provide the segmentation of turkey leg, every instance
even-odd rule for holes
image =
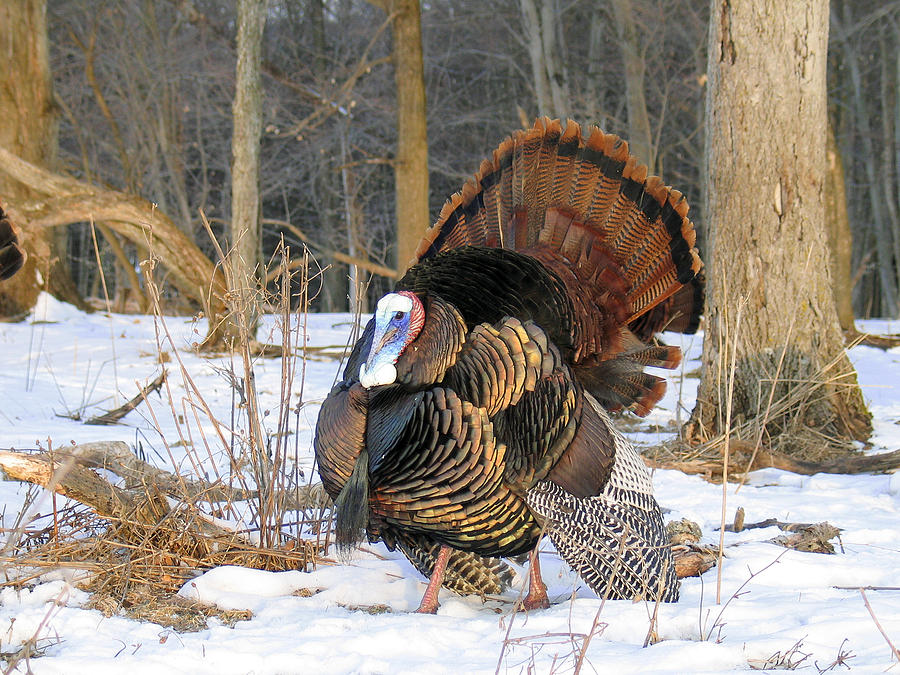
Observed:
[[[446,567],[450,556],[451,550],[448,546],[442,545],[437,556],[431,576],[430,580],[416,613],[420,613],[435,614],[439,606],[438,595],[441,585]]]
[[[528,594],[523,601],[523,607],[527,610],[544,609],[549,608],[550,605],[546,587],[541,577],[538,546],[536,545],[530,555],[529,566],[529,590]]]

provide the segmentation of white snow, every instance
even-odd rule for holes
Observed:
[[[644,648],[653,608],[642,603],[601,602],[546,548],[541,559],[553,604],[548,610],[516,615],[509,613],[519,588],[488,602],[443,591],[437,616],[413,615],[426,582],[401,555],[370,544],[344,564],[320,566],[316,571],[272,573],[234,567],[216,568],[187,583],[180,594],[226,608],[252,610],[252,618],[229,627],[212,618],[206,630],[180,635],[167,628],[83,609],[89,596],[70,584],[71,574],[48,574],[25,589],[0,588],[0,652],[10,654],[36,635],[43,655],[19,664],[17,672],[54,673],[365,673],[465,673],[574,672],[584,635],[597,623],[581,672],[638,673],[726,672],[760,666],[800,643],[793,657],[807,673],[828,667],[844,651],[854,672],[899,672],[897,663],[854,586],[900,587],[900,475],[800,475],[769,469],[753,473],[745,486],[729,485],[727,514],[742,505],[748,523],[769,518],[810,522],[827,521],[842,529],[835,556],[790,551],[769,543],[777,527],[727,534],[721,605],[715,603],[717,570],[683,581],[680,602],[658,607],[657,642]],[[226,475],[228,464],[213,423],[188,403],[197,400],[179,366],[179,360],[217,419],[227,427],[232,422],[233,392],[221,369],[241,366],[229,357],[199,358],[188,347],[203,337],[205,323],[171,316],[165,320],[174,346],[151,317],[81,313],[44,295],[29,321],[0,325],[0,448],[26,449],[100,440],[121,440],[141,448],[148,460],[166,469]],[[876,421],[870,453],[900,449],[900,351],[855,347],[850,353]],[[718,543],[722,487],[676,471],[655,471],[655,491],[668,519],[689,518],[701,525],[706,543]],[[339,362],[315,355],[296,373],[289,405],[303,403],[289,447],[307,477],[312,469],[312,440],[318,407],[333,383]],[[658,411],[630,435],[642,444],[664,440],[693,406],[697,380],[681,374],[696,371],[703,337],[668,336],[669,343],[681,343],[688,354],[682,371],[671,375],[669,391]],[[115,427],[88,426],[78,421],[119,405],[159,372],[157,340],[170,355],[169,398],[154,395]],[[281,359],[259,359],[254,367],[267,429],[275,427],[281,391]],[[347,315],[308,315],[306,337],[312,346],[345,345],[353,323]],[[868,590],[870,608],[895,646],[900,646],[900,590]],[[26,486],[0,480],[2,528],[11,528],[25,500]],[[279,343],[278,320],[268,317],[260,338]],[[897,331],[896,323],[869,321],[859,325],[872,333]],[[31,506],[33,514],[49,512],[46,495]],[[384,604],[390,611],[372,614],[354,608]],[[214,451],[207,456],[203,436]],[[651,423],[667,431],[648,431]]]

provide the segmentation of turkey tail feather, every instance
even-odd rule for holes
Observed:
[[[665,186],[659,177],[647,175],[647,168],[629,153],[628,143],[593,126],[586,138],[577,123],[539,118],[531,129],[518,131],[500,144],[491,159],[484,160],[474,178],[447,201],[434,225],[426,233],[417,250],[413,264],[463,245],[498,247],[521,251],[541,244],[556,250],[572,264],[577,264],[585,248],[596,243],[612,253],[631,285],[629,296],[635,318],[666,297],[665,292],[673,285],[677,288],[691,281],[701,268],[693,225],[687,217],[687,204],[681,193]],[[546,212],[555,208],[571,213],[586,229],[576,233],[546,227]]]

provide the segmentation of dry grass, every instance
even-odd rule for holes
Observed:
[[[298,448],[297,414],[304,404],[305,317],[310,298],[307,293],[311,260],[304,253],[302,266],[293,272],[288,269],[289,251],[283,248],[274,263],[281,271],[278,292],[270,294],[256,287],[229,296],[235,322],[229,329],[233,344],[231,363],[225,374],[232,386],[234,405],[228,420],[217,419],[195,383],[162,314],[159,289],[153,280],[153,262],[146,263],[145,276],[156,320],[158,362],[169,364],[173,379],[180,377],[186,393],[177,395],[168,380],[163,388],[164,407],[145,397],[140,409],[156,428],[161,445],[175,468],[178,454],[186,453],[192,479],[173,480],[162,489],[153,480],[126,488],[135,505],[124,517],[103,517],[80,504],[57,510],[54,497],[52,514],[27,523],[24,509],[0,559],[6,575],[3,585],[22,586],[38,582],[44,573],[61,568],[80,571],[75,584],[93,594],[89,606],[110,614],[119,612],[133,618],[155,622],[179,631],[201,629],[212,616],[228,625],[249,618],[249,612],[226,612],[186,601],[174,592],[203,570],[222,565],[239,565],[268,570],[309,570],[322,561],[331,529],[331,508],[320,501],[303,507],[301,492],[309,484],[292,457],[306,455],[307,448]],[[260,411],[254,378],[255,361],[276,350],[282,357],[280,407],[270,413]],[[264,311],[276,314],[283,338],[277,349],[264,349],[254,340],[253,318]],[[165,437],[159,419],[174,420],[178,438]],[[205,492],[195,489],[205,478],[214,489]],[[291,303],[291,283],[301,294]],[[227,254],[221,264],[230,280]]]
[[[856,453],[857,449],[853,443],[830,432],[827,424],[818,428],[808,425],[809,412],[837,389],[844,386],[857,386],[847,382],[848,374],[834,374],[836,360],[821,368],[814,376],[806,380],[789,382],[790,386],[778,386],[785,382],[775,377],[768,381],[770,395],[762,415],[750,419],[736,420],[725,432],[710,436],[698,443],[676,438],[643,451],[643,455],[660,465],[707,466],[711,476],[719,476],[725,455],[726,445],[729,449],[729,480],[741,480],[750,467],[759,468],[756,462],[760,453],[766,451],[787,455],[796,459],[814,462],[824,462]],[[779,390],[783,395],[774,395]]]

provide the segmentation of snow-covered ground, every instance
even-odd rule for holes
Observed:
[[[743,505],[748,523],[769,518],[808,522],[827,521],[843,529],[836,556],[789,551],[766,541],[781,533],[773,527],[727,534],[721,606],[715,604],[716,570],[682,582],[680,601],[659,607],[656,643],[644,648],[653,608],[641,603],[599,601],[548,550],[541,559],[553,603],[550,610],[511,615],[516,588],[501,599],[486,601],[442,591],[437,616],[412,615],[426,583],[401,556],[373,545],[345,564],[304,572],[269,573],[238,568],[217,568],[188,583],[181,593],[229,608],[252,609],[252,619],[228,627],[211,618],[207,630],[189,634],[81,608],[88,596],[57,576],[22,590],[0,588],[0,651],[8,655],[37,633],[46,649],[28,664],[34,673],[385,673],[465,673],[574,672],[582,639],[597,624],[582,664],[582,672],[694,673],[742,670],[770,663],[797,647],[788,659],[806,671],[900,672],[859,591],[845,587],[900,587],[900,475],[797,475],[777,470],[757,471],[743,488],[729,487],[728,513]],[[178,433],[198,420],[179,421],[165,398],[153,397],[117,426],[86,426],[77,420],[118,406],[158,373],[157,326],[151,317],[81,313],[44,296],[30,321],[0,325],[0,448],[34,448],[100,440],[121,440],[141,447],[151,461],[165,468],[192,471]],[[875,419],[874,452],[900,449],[900,351],[858,347],[850,351]],[[685,517],[700,523],[707,543],[717,543],[722,487],[673,471],[655,472],[657,497],[670,520]],[[199,359],[187,346],[201,337],[205,326],[181,317],[165,320],[184,366],[216,417],[231,420],[232,389],[220,371],[231,359]],[[320,358],[306,361],[296,448],[298,465],[309,473],[316,414],[339,366],[334,359]],[[671,429],[680,395],[682,409],[692,408],[697,379],[675,373],[664,401],[647,422]],[[309,315],[307,333],[310,346],[342,345],[347,341],[352,319],[343,315]],[[869,605],[889,638],[900,647],[900,590],[868,590]],[[258,360],[255,369],[262,408],[277,411],[281,394],[281,360]],[[11,528],[24,500],[25,487],[5,480],[0,485],[2,528]],[[684,337],[685,373],[697,370],[702,338]],[[185,384],[173,353],[169,386],[178,408],[185,397]],[[630,434],[642,444],[666,438],[644,424]],[[896,323],[860,322],[871,333],[897,332]],[[372,614],[345,606],[387,605],[389,612]],[[290,405],[300,400],[299,372]],[[213,437],[212,425],[200,418],[202,429]],[[48,498],[32,507],[46,514]],[[308,598],[294,593],[299,589],[318,591]],[[833,665],[841,653],[847,665]]]

